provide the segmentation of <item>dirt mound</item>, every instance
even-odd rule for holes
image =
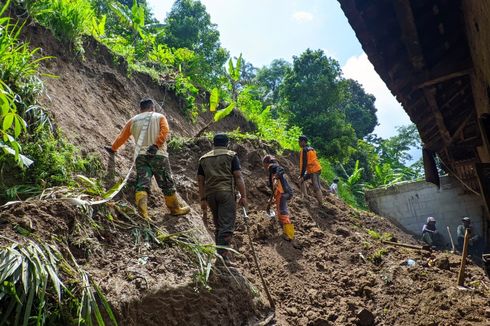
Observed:
[[[470,263],[466,279],[469,289],[461,290],[455,286],[460,257],[446,253],[433,253],[386,246],[376,236],[416,244],[414,240],[384,219],[371,213],[353,210],[333,196],[327,197],[325,207],[319,207],[312,198],[302,199],[297,194],[290,202],[291,215],[296,228],[297,239],[295,243],[283,241],[279,224],[268,217],[263,209],[268,196],[260,159],[265,152],[274,153],[275,149],[256,140],[230,144],[240,157],[251,203],[249,212],[254,244],[276,305],[274,325],[486,325],[490,307],[487,280],[482,270]],[[2,234],[20,240],[19,226],[29,231],[32,238],[65,240],[79,263],[102,287],[115,310],[119,321],[125,325],[252,325],[266,316],[268,311],[263,289],[254,265],[243,219],[239,217],[233,245],[241,254],[235,257],[237,270],[231,273],[215,270],[210,279],[210,291],[196,284],[195,265],[181,248],[172,245],[156,246],[145,240],[144,228],[125,228],[121,221],[128,221],[127,214],[114,209],[114,203],[98,210],[88,220],[86,212],[69,205],[63,200],[27,202],[10,206],[0,212]],[[209,139],[200,138],[170,152],[170,157],[180,192],[195,209],[188,216],[179,218],[166,215],[157,192],[152,195],[151,214],[158,226],[167,232],[179,232],[191,229],[200,230],[199,239],[203,242],[209,241],[213,230],[205,231],[198,212],[195,176],[198,157],[212,147]],[[295,165],[291,160],[279,157],[289,175],[294,176]],[[296,195],[299,191],[296,183],[292,182]],[[416,264],[409,266],[407,259],[412,259]],[[113,219],[107,219],[109,212]]]
[[[196,279],[196,264],[191,261],[193,257],[171,242],[158,246],[147,238],[151,235],[143,225],[128,224],[128,216],[133,216],[131,210],[125,212],[115,209],[116,202],[89,215],[83,207],[77,207],[64,200],[33,200],[29,202],[14,204],[0,210],[0,220],[1,244],[7,244],[9,239],[23,243],[25,236],[38,240],[65,245],[75,257],[79,265],[91,275],[102,288],[112,306],[121,325],[181,325],[183,321],[187,325],[237,324],[253,324],[263,315],[264,307],[256,291],[252,291],[252,285],[242,276],[216,271],[211,276],[209,282],[210,290],[199,285]],[[158,226],[165,231],[167,225],[177,231],[196,229],[194,214],[178,220],[160,213]],[[200,241],[212,242],[206,233],[200,235]],[[107,218],[108,214],[114,217],[110,220]]]
[[[282,325],[487,325],[490,310],[488,282],[481,270],[470,263],[466,283],[472,287],[462,291],[455,287],[458,257],[444,253],[430,253],[386,246],[377,237],[386,237],[409,243],[417,242],[382,218],[366,212],[353,210],[335,197],[327,197],[326,207],[319,207],[312,198],[300,199],[298,184],[292,182],[296,195],[290,202],[291,216],[296,227],[297,239],[295,244],[282,240],[277,222],[268,218],[264,211],[268,191],[261,165],[261,157],[266,153],[276,153],[276,149],[257,140],[246,140],[230,145],[240,158],[249,194],[251,226],[254,244],[266,278],[276,303],[276,317],[273,323]],[[210,280],[211,292],[196,285],[196,268],[189,255],[177,246],[169,244],[157,246],[147,240],[152,235],[142,226],[131,226],[130,213],[116,209],[114,203],[100,208],[90,214],[63,201],[53,200],[20,203],[0,210],[0,231],[7,237],[22,240],[21,233],[40,239],[66,242],[80,264],[102,286],[122,325],[240,325],[253,324],[267,315],[267,305],[252,258],[243,220],[239,217],[233,245],[241,254],[235,258],[240,273],[213,272]],[[193,135],[205,122],[201,120],[195,126],[182,118],[178,101],[171,92],[160,87],[147,76],[136,73],[127,78],[124,62],[115,59],[104,47],[91,42],[86,44],[85,60],[72,59],[42,28],[32,27],[27,35],[35,45],[43,47],[46,54],[59,57],[45,66],[46,71],[61,76],[46,81],[47,96],[44,100],[68,138],[88,152],[100,152],[100,145],[109,143],[130,116],[141,96],[151,96],[163,103],[173,132],[182,136]],[[211,241],[200,218],[195,178],[198,158],[212,147],[208,139],[200,138],[171,149],[170,160],[179,193],[193,208],[192,213],[182,219],[167,215],[160,193],[154,190],[151,197],[151,215],[159,227],[170,233],[193,229],[198,231],[196,237],[202,242]],[[293,181],[296,177],[296,155],[286,152],[279,159]],[[131,145],[116,160],[117,172],[124,174],[131,159]],[[230,123],[219,128],[235,129],[240,117],[232,117]],[[120,197],[132,200],[132,181]],[[407,265],[407,259],[415,260],[415,266]],[[104,154],[103,159],[110,166],[108,156]],[[119,208],[128,204],[121,200]]]
[[[468,269],[466,283],[471,285],[471,290],[459,290],[456,285],[457,274],[460,260],[459,256],[437,252],[433,253],[388,246],[382,243],[382,239],[418,244],[414,239],[383,218],[367,212],[353,210],[334,196],[328,196],[325,207],[319,207],[313,198],[300,199],[298,184],[292,182],[296,195],[290,202],[291,215],[296,228],[297,242],[293,244],[282,240],[280,227],[276,220],[270,220],[264,209],[269,195],[260,159],[266,153],[275,153],[275,149],[256,141],[246,141],[241,143],[232,142],[230,147],[237,152],[241,160],[251,204],[249,212],[254,243],[272,294],[277,303],[276,312],[276,325],[370,325],[374,323],[381,325],[487,325],[490,307],[488,281],[481,269],[471,263]],[[190,176],[194,175],[199,155],[211,148],[210,141],[200,139],[171,154],[178,161],[173,170],[180,175]],[[234,246],[242,255],[235,258],[241,272],[259,288],[260,282],[252,258],[243,220],[239,217]],[[295,154],[285,153],[279,160],[294,181],[296,173]],[[409,259],[416,261],[414,267],[407,264]],[[191,196],[195,203],[198,198]]]

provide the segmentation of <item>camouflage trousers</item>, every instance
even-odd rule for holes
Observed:
[[[152,176],[155,176],[158,185],[165,196],[172,196],[175,192],[175,185],[171,175],[171,170],[168,157],[157,155],[154,156],[150,155],[139,155],[136,159],[136,166],[137,176],[136,191],[145,191],[149,192],[150,189]]]

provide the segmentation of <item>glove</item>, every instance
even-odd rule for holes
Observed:
[[[116,153],[112,148],[111,146],[104,146],[104,148],[108,153],[112,155]]]
[[[152,156],[156,155],[157,151],[158,151],[158,147],[157,146],[153,144],[154,145],[149,146],[148,151],[147,149],[147,154]]]

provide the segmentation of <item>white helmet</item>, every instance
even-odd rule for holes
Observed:
[[[431,222],[436,222],[435,218],[431,216],[427,218],[427,224]]]

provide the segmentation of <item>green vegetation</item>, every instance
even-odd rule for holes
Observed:
[[[365,92],[361,85],[355,81],[343,78],[339,63],[319,50],[308,49],[294,58],[292,63],[282,60],[274,60],[271,65],[257,69],[240,56],[234,60],[230,59],[227,51],[221,47],[219,33],[202,3],[197,0],[176,0],[163,25],[154,19],[145,0],[78,0],[44,0],[36,2],[22,1],[40,23],[52,29],[59,38],[79,44],[81,34],[92,35],[111,49],[115,54],[123,56],[128,62],[129,73],[136,71],[148,73],[162,85],[173,90],[179,96],[182,112],[195,122],[200,112],[197,98],[203,95],[210,97],[210,111],[214,112],[214,119],[200,131],[199,136],[213,123],[219,121],[234,110],[238,110],[257,127],[256,134],[263,139],[277,141],[283,149],[298,150],[297,137],[304,132],[309,136],[312,144],[322,158],[324,179],[330,183],[335,176],[340,177],[339,194],[346,202],[357,207],[365,207],[363,189],[388,185],[399,181],[416,179],[420,174],[420,163],[410,167],[405,166],[411,159],[407,154],[410,149],[420,144],[413,126],[401,127],[398,135],[387,139],[381,139],[372,133],[377,123],[376,115],[375,98]],[[64,25],[68,16],[74,25],[71,29],[58,27]],[[58,8],[56,15],[52,12],[52,8]],[[48,6],[47,10],[34,10]]]
[[[238,129],[230,133],[231,139],[264,139],[279,145],[280,149],[299,150],[297,139],[303,133],[307,134],[320,157],[323,177],[329,183],[336,177],[340,177],[339,196],[354,207],[364,207],[364,190],[418,178],[421,164],[408,166],[410,148],[421,145],[414,126],[400,127],[396,136],[386,139],[379,138],[373,132],[377,122],[374,96],[366,93],[359,83],[344,78],[338,62],[326,56],[323,51],[307,49],[290,61],[275,60],[268,66],[258,69],[241,57],[230,58],[228,51],[221,46],[219,31],[199,0],[176,0],[163,25],[154,19],[145,0],[14,0],[1,2],[0,25],[0,202],[34,196],[44,191],[44,196],[55,196],[54,185],[65,196],[89,196],[105,199],[113,190],[106,191],[95,178],[102,167],[98,157],[83,155],[54,128],[49,116],[36,100],[43,88],[38,67],[42,61],[51,59],[40,54],[40,50],[19,39],[25,23],[30,21],[16,15],[15,20],[5,15],[14,7],[24,9],[32,20],[51,30],[54,36],[83,59],[83,40],[90,36],[109,48],[117,59],[122,56],[128,63],[128,73],[141,72],[148,74],[162,86],[176,93],[183,114],[192,122],[197,121],[209,96],[209,109],[214,115],[201,134],[213,123],[218,122],[234,111],[238,111],[257,127],[253,133],[244,133]],[[24,245],[8,239],[11,245],[0,249],[0,316],[0,324],[69,323],[104,325],[102,314],[115,324],[114,316],[100,289],[76,263],[75,259],[64,250],[56,249],[63,244],[39,244],[28,239]],[[117,204],[100,206],[104,219],[96,220],[89,214],[83,224],[76,220],[74,229],[87,233],[89,228],[101,230],[108,221],[117,228],[118,218],[125,217],[124,227],[130,229],[138,243],[143,238],[154,245],[173,244],[188,253],[197,270],[195,275],[196,285],[209,289],[208,281],[214,259],[220,259],[215,245],[199,243],[190,233],[167,234],[155,226],[134,220],[138,217]],[[174,136],[169,143],[169,149],[182,149],[190,140]],[[368,257],[370,261],[379,265],[387,251],[381,248]],[[369,230],[369,235],[375,240],[390,240],[393,235]],[[14,229],[25,237],[31,236],[31,231],[17,224]],[[74,243],[82,247],[90,245],[87,236]],[[80,172],[89,177],[75,177]]]
[[[77,172],[86,172],[91,165],[90,170],[96,172],[100,164],[95,157],[83,158],[75,147],[66,142],[59,131],[54,130],[48,115],[44,111],[36,102],[36,98],[43,89],[38,70],[41,61],[50,59],[50,57],[39,56],[39,48],[31,49],[28,43],[18,41],[23,27],[21,22],[12,23],[11,18],[4,16],[11,4],[8,0],[0,11],[0,79],[0,104],[1,108],[0,117],[0,171],[1,175],[0,190],[0,202],[13,199],[25,198],[40,192],[45,187],[68,184],[72,183],[72,175]],[[49,7],[46,1],[24,1],[23,3],[39,15],[47,15],[58,7]],[[72,17],[64,17],[65,21],[71,21]],[[62,12],[56,12],[57,17],[61,17]],[[55,3],[70,3],[65,0]],[[80,11],[85,7],[81,6]]]
[[[371,237],[372,238],[375,240],[379,240],[381,239],[381,235],[377,232],[373,230],[368,229],[367,232]]]
[[[38,325],[53,324],[59,324],[71,320],[75,323],[73,316],[78,316],[78,324],[92,325],[94,317],[99,326],[105,325],[98,302],[115,326],[117,323],[110,307],[100,289],[93,281],[89,280],[87,273],[80,269],[73,258],[74,267],[64,258],[56,246],[45,243],[39,244],[29,239],[26,245],[14,242],[11,246],[0,248],[0,302],[0,324],[15,325],[26,325],[34,323]],[[63,277],[67,282],[62,282]]]
[[[383,259],[384,256],[388,254],[388,249],[384,248],[382,248],[375,251],[375,252],[367,257],[367,259],[376,265],[380,265],[382,263]]]
[[[27,0],[22,1],[33,18],[34,18],[40,23],[50,29],[59,40],[67,42],[72,42],[77,51],[83,51],[82,44],[82,36],[91,33],[95,27],[93,24],[95,20],[95,14],[89,2],[87,1],[61,0]]]

